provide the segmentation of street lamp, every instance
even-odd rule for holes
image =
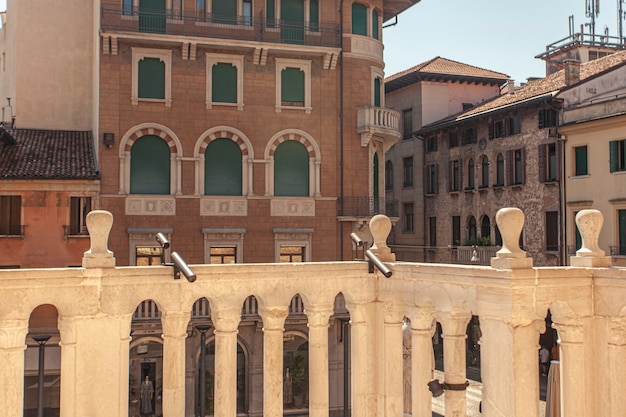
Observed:
[[[206,397],[206,334],[211,326],[206,324],[199,324],[195,326],[200,333],[200,371],[199,369],[200,391],[199,393],[200,397],[200,416],[205,417]]]
[[[45,358],[45,345],[51,337],[50,335],[36,335],[31,338],[39,344],[38,373],[38,400],[37,417],[43,417],[44,380]]]

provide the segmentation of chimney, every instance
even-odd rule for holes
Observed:
[[[568,59],[564,61],[564,68],[565,84],[568,86],[578,83],[580,80],[580,68],[581,62],[578,60],[572,59]]]
[[[2,109],[3,111],[3,115],[2,120],[6,126],[8,126],[12,127],[13,117],[11,104],[10,100],[11,100],[8,96],[7,99],[8,104]]]
[[[513,79],[509,79],[507,82],[507,93],[510,94],[514,94],[515,92],[515,84]]]

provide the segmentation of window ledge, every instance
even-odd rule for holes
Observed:
[[[587,175],[574,175],[569,178],[573,179],[578,179],[587,178],[591,176],[590,174],[585,174]]]
[[[479,187],[478,191],[480,192],[478,193],[484,193],[488,192],[489,188],[487,187]]]
[[[211,109],[214,107],[219,107],[234,108],[236,107],[238,111],[243,111],[244,107],[244,103],[236,103],[216,102],[210,102],[208,101],[204,104],[206,104],[206,109]]]
[[[425,196],[428,197],[436,197],[437,194],[435,193],[426,193]]]
[[[26,239],[24,235],[0,235],[0,238],[8,238],[13,239],[20,238],[22,240]]]
[[[543,181],[543,184],[547,186],[554,186],[558,185],[558,181],[556,180],[547,180]]]
[[[524,184],[513,184],[512,183],[511,188],[516,189],[522,189]]]
[[[475,191],[475,187],[467,187],[463,190],[467,193],[474,193]]]
[[[285,110],[294,110],[305,111],[307,115],[308,114],[311,114],[312,110],[312,107],[302,106],[291,106],[277,105],[276,108],[276,112],[279,113],[284,109]]]
[[[164,103],[166,108],[167,107],[171,107],[172,100],[170,99],[151,99],[147,98],[131,97],[131,101],[133,105],[138,105],[140,101],[141,102],[152,103]]]
[[[454,195],[455,196],[459,194],[461,192],[458,190],[453,190],[449,191],[450,195]]]
[[[491,187],[497,190],[500,190],[504,188],[506,186],[503,184],[495,184]]]

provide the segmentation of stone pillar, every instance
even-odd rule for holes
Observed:
[[[1,320],[0,325],[0,409],[2,411],[2,415],[8,417],[23,417],[24,396],[24,352],[26,348],[25,338],[28,332],[28,320]]]
[[[77,351],[76,338],[76,318],[61,316],[58,320],[58,328],[60,336],[60,340],[59,344],[61,353],[61,375],[63,382],[60,387],[60,402],[62,405],[60,408],[61,417],[72,417],[78,415],[76,408],[76,384],[77,372],[76,355]]]
[[[609,391],[609,411],[608,415],[613,416],[626,416],[626,397],[624,394],[624,387],[626,387],[626,317],[611,318],[609,324],[608,344],[609,364],[608,362],[609,376],[606,386]]]
[[[350,313],[350,344],[351,350],[350,354],[351,390],[351,416],[365,417],[376,414],[376,409],[372,409],[371,404],[368,404],[368,381],[375,381],[375,375],[371,375],[368,371],[369,360],[368,349],[375,341],[373,340],[368,340],[367,325],[367,309],[368,305],[363,303],[347,303],[347,307]]]
[[[441,314],[440,320],[442,324],[444,347],[444,380],[445,384],[451,384],[457,386],[461,386],[467,382],[466,375],[466,331],[471,315],[469,312],[447,312]],[[466,414],[466,390],[460,390],[446,389],[445,394],[445,417],[464,417]]]
[[[526,252],[521,249],[519,245],[519,239],[524,225],[525,217],[522,211],[518,208],[503,208],[498,211],[496,215],[496,222],[502,235],[502,248],[496,253],[496,257],[491,258],[491,264],[492,268],[507,269],[532,268],[533,264],[532,258],[526,257]]]
[[[579,320],[565,320],[562,322],[556,322],[560,318],[553,314],[553,326],[557,329],[559,338],[560,352],[561,386],[561,410],[562,416],[573,417],[581,417],[586,416],[586,399],[589,394],[586,388],[585,362],[584,345],[583,346],[584,334],[583,327]]]
[[[185,360],[187,329],[190,318],[190,312],[181,312],[165,311],[162,316],[163,337],[163,400],[162,407],[164,416],[179,417],[185,415]]]
[[[570,257],[570,265],[574,266],[589,267],[610,267],[612,263],[610,256],[605,256],[605,252],[599,248],[599,237],[603,221],[603,216],[600,211],[593,209],[586,209],[578,212],[575,218],[575,222],[580,232],[582,242],[581,247],[576,253],[576,256]]]
[[[384,415],[388,417],[400,417],[404,414],[403,410],[404,406],[403,395],[403,336],[402,331],[404,312],[404,305],[396,301],[385,303],[384,308],[383,347],[383,355],[381,363],[384,383],[382,393],[385,400],[384,407]]]
[[[264,417],[282,417],[283,413],[283,344],[284,322],[288,314],[288,306],[279,306],[281,307],[260,308],[259,312],[263,320],[264,343],[263,348],[263,413]]]
[[[328,417],[329,413],[329,381],[328,346],[328,337],[329,319],[334,310],[332,304],[310,305],[304,310],[308,317],[309,337],[309,413],[310,417]]]
[[[215,417],[235,417],[237,413],[237,343],[238,326],[241,318],[241,308],[221,308],[217,307],[212,310],[212,317],[215,328],[214,332],[215,336],[215,412]]]
[[[434,359],[434,353],[432,343],[432,339],[434,328],[434,311],[426,310],[416,315],[411,315],[411,374],[412,378],[411,385],[411,399],[412,404],[411,409],[413,417],[432,417],[432,395],[429,390],[427,384],[433,379]]]
[[[481,374],[483,383],[482,400],[482,411],[484,416],[539,417],[539,381],[538,344],[540,332],[545,331],[545,321],[539,320],[514,323],[502,319],[480,316],[481,338]]]

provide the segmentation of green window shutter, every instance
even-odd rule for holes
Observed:
[[[610,144],[610,172],[615,172],[619,170],[619,160],[618,156],[619,146],[618,141],[610,141],[609,146]]]
[[[147,135],[138,139],[132,146],[131,151],[130,190],[131,194],[170,194],[170,149],[166,142],[158,136],[151,135]]]
[[[281,40],[287,43],[300,44],[304,43],[304,0],[281,0],[281,7],[280,11],[281,15]]]
[[[373,38],[378,40],[379,38],[379,25],[378,21],[379,19],[377,10],[373,10],[372,13],[372,36]]]
[[[374,80],[374,106],[379,107],[381,106],[381,82],[380,78],[376,77]]]
[[[619,226],[619,255],[626,255],[626,210],[618,210]]]
[[[279,196],[309,196],[309,156],[307,150],[300,142],[294,141],[286,141],[279,145],[276,150],[274,156],[274,195]]]
[[[310,8],[309,13],[310,19],[309,26],[309,30],[317,32],[318,30],[319,32],[319,4],[318,0],[310,0],[310,4],[309,6]]]
[[[237,0],[221,0],[217,1],[212,1],[212,13],[213,21],[217,23],[232,24],[237,24]]]
[[[227,63],[218,63],[212,67],[212,102],[237,103],[237,69],[234,65]]]
[[[575,148],[575,175],[577,176],[588,175],[587,154],[587,146],[583,146]]]
[[[266,20],[267,26],[272,28],[275,27],[275,0],[267,0],[266,3]]]
[[[217,195],[242,196],[242,156],[241,151],[238,145],[230,139],[221,138],[212,141],[207,147],[205,153],[205,195]]]
[[[298,68],[285,68],[281,74],[281,83],[282,101],[297,103],[304,103],[305,99],[304,95],[305,91],[304,85],[305,81],[305,73]]]
[[[165,63],[158,58],[144,58],[138,62],[138,98],[161,99],[165,99]]]
[[[352,8],[352,34],[362,35],[367,36],[367,11],[366,6],[357,3],[353,3]]]
[[[378,213],[380,209],[379,204],[379,161],[378,154],[374,154],[373,163],[373,187],[374,209],[374,213]]]
[[[139,32],[160,33],[166,33],[166,9],[165,0],[139,0]]]

